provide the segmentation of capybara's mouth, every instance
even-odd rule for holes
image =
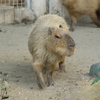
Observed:
[[[70,49],[67,55],[69,57],[73,55],[75,51],[75,48],[71,49]]]
[[[68,54],[67,56],[69,57],[73,55],[74,53],[75,52]]]

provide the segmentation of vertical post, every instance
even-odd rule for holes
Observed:
[[[60,16],[65,17],[64,10],[64,9],[61,3],[61,0],[49,0],[49,13],[52,14],[56,14]]]
[[[8,4],[10,5],[10,0],[9,0]]]
[[[19,0],[21,1],[20,5],[22,9],[22,0]]]
[[[18,0],[17,1],[17,9],[19,4]]]
[[[31,1],[29,0],[25,0],[25,2],[26,8],[31,9]]]
[[[51,13],[56,14],[60,15],[61,13],[61,6],[59,2],[59,0],[50,0],[49,3],[49,13],[53,14]]]
[[[47,10],[46,5],[46,0],[31,0],[32,2],[32,10],[33,10],[36,17],[38,17],[45,14]]]
[[[13,4],[14,7],[14,0],[13,1],[12,5]]]

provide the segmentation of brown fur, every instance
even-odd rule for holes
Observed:
[[[65,23],[61,24],[64,20],[58,16],[56,15],[45,15],[37,20],[34,26],[33,31],[32,31],[28,42],[29,50],[33,58],[33,68],[37,78],[37,82],[38,86],[42,89],[45,87],[45,83],[43,77],[43,73],[42,73],[44,69],[46,70],[48,86],[51,85],[52,85],[53,81],[52,79],[52,75],[54,71],[59,65],[62,70],[62,67],[64,64],[65,57],[66,55],[69,56],[73,55],[75,46],[74,40],[69,36],[68,28],[66,24]],[[62,29],[65,27],[63,26],[66,25],[67,31],[65,32],[66,29]],[[60,23],[63,27],[62,27],[59,28]],[[52,20],[54,20],[54,24],[52,21]],[[49,24],[46,24],[46,22],[48,23],[49,21]],[[59,20],[57,21],[57,19],[61,19]],[[57,22],[55,23],[56,20]],[[54,18],[56,19],[53,19]],[[45,20],[47,21],[44,21]]]
[[[68,11],[71,19],[71,29],[73,32],[74,28],[74,24],[78,23],[77,22],[77,19],[82,16],[85,15],[89,16],[98,27],[100,27],[100,20],[97,19],[100,19],[100,0],[61,0],[62,2],[62,3]]]

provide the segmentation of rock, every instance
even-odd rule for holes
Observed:
[[[28,9],[24,8],[26,9],[22,10],[21,16],[22,14],[22,20],[25,21],[34,21],[35,19],[35,18],[34,14],[32,10]]]
[[[91,65],[89,74],[89,75],[93,77],[100,77],[100,72],[96,72],[90,70],[94,69],[100,69],[100,63],[98,63]]]
[[[15,23],[25,22],[29,21],[33,21],[31,22],[35,21],[35,19],[34,12],[32,10],[25,8],[19,8],[15,9]]]

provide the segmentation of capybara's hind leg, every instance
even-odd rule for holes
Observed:
[[[71,16],[71,22],[70,31],[74,31],[75,27],[75,25],[77,22],[77,18],[75,16]]]
[[[97,10],[96,13],[98,19],[100,22],[100,10]]]
[[[37,79],[37,83],[40,88],[43,89],[45,88],[45,84],[42,73],[43,65],[41,64],[34,64],[33,68]]]
[[[93,13],[91,16],[92,21],[93,19],[94,24],[96,24],[99,28],[100,26],[100,22],[97,17],[96,13]]]

